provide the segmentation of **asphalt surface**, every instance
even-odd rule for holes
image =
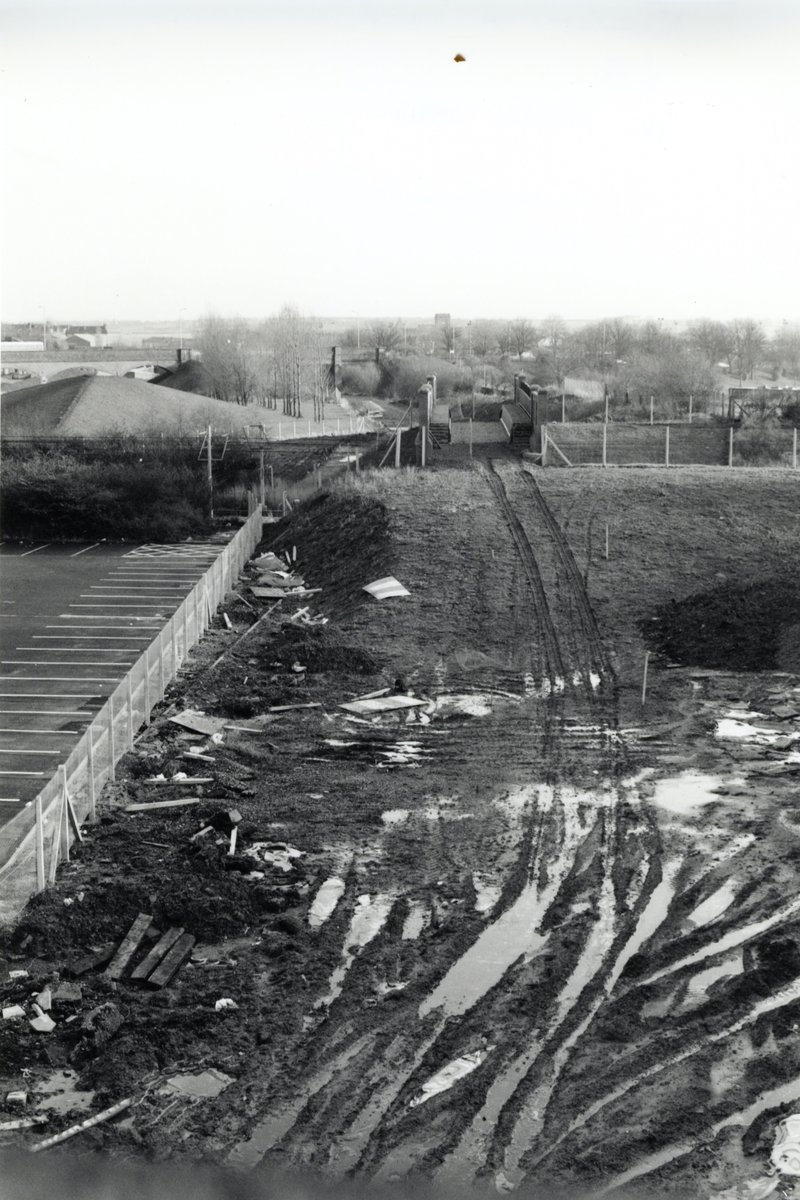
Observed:
[[[171,545],[40,544],[0,545],[0,825],[6,822],[40,790],[67,757],[96,712],[223,548],[219,543],[194,542]]]

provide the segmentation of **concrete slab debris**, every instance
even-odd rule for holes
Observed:
[[[224,729],[225,725],[225,719],[206,715],[198,710],[186,709],[176,716],[168,718],[170,722],[193,732],[209,736]]]
[[[400,694],[391,695],[340,703],[338,707],[351,713],[376,713],[427,706],[430,701]]]

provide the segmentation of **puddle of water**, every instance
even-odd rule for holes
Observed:
[[[717,918],[728,909],[736,898],[735,880],[731,879],[727,881],[696,907],[687,918],[687,922],[694,928],[699,928],[708,924]]]
[[[272,1148],[276,1146],[293,1126],[305,1106],[319,1091],[330,1083],[373,1039],[373,1034],[365,1034],[352,1046],[343,1052],[337,1059],[315,1075],[299,1096],[257,1124],[249,1138],[237,1144],[228,1156],[228,1162],[236,1168],[247,1169],[254,1167]]]
[[[721,802],[721,797],[713,791],[723,783],[722,777],[688,770],[674,777],[661,779],[655,783],[653,801],[661,807],[677,814],[685,814],[700,806],[713,802]],[[744,781],[730,780],[738,784]]]
[[[160,1090],[163,1095],[173,1093],[194,1098],[203,1098],[216,1096],[233,1082],[233,1078],[218,1070],[212,1068],[200,1072],[179,1074],[168,1078],[164,1086]]]
[[[69,1070],[61,1070],[56,1072],[46,1080],[36,1085],[36,1091],[31,1098],[32,1106],[38,1111],[52,1111],[60,1114],[87,1110],[90,1108],[95,1095],[95,1091],[78,1091],[76,1087],[78,1076],[76,1072]]]
[[[365,895],[360,896],[345,939],[340,963],[331,976],[328,992],[315,1002],[314,1008],[327,1007],[334,1001],[341,991],[345,977],[355,957],[356,951],[362,948],[375,938],[383,927],[395,902],[395,896],[392,892],[375,896]]]
[[[335,876],[326,880],[320,887],[309,911],[309,926],[313,929],[318,928],[330,918],[346,888],[345,880]]]
[[[420,901],[412,900],[409,907],[409,912],[405,919],[401,936],[403,940],[415,940],[430,923],[430,911],[428,905]]]
[[[485,717],[491,715],[493,708],[493,702],[498,698],[485,694],[450,694],[437,697],[436,702],[436,715],[440,716],[459,715],[479,717]]]
[[[561,795],[565,820],[561,834],[562,842],[553,862],[547,862],[548,881],[541,889],[538,882],[545,854],[541,844],[537,845],[530,871],[530,880],[515,902],[481,933],[477,940],[449,970],[431,994],[422,1003],[418,1012],[422,1018],[440,1006],[448,1016],[464,1014],[496,984],[518,958],[534,956],[546,942],[548,936],[539,933],[539,926],[572,864],[578,843],[586,835],[580,821],[575,792]],[[539,797],[539,811],[547,811],[552,800],[542,788]]]
[[[474,908],[476,912],[483,913],[490,912],[498,902],[502,893],[502,885],[490,883],[483,880],[478,873],[473,873],[472,880],[476,895]]]
[[[384,824],[388,826],[392,825],[401,824],[408,820],[410,814],[408,809],[395,809],[384,811],[381,815],[381,819]]]
[[[711,986],[718,981],[725,978],[731,978],[743,972],[743,955],[740,951],[735,954],[726,958],[720,963],[702,970],[692,977],[688,986],[688,995],[693,996],[704,996]]]
[[[746,740],[756,744],[767,745],[787,737],[793,740],[800,738],[800,733],[771,729],[764,727],[754,726],[748,722],[729,718],[723,718],[718,721],[715,728],[715,736],[722,739]]]

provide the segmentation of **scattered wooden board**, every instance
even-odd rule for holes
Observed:
[[[140,912],[122,942],[104,973],[109,979],[119,980],[138,949],[152,923],[152,915]]]
[[[174,927],[165,932],[143,960],[131,973],[131,980],[143,980],[147,978],[172,947],[185,932],[182,927]]]
[[[126,806],[124,811],[129,813],[144,812],[187,807],[201,802],[197,797],[170,800],[141,803],[133,803]]]
[[[147,980],[148,985],[158,989],[168,985],[190,956],[196,940],[194,936],[189,934],[183,934],[174,944]]]

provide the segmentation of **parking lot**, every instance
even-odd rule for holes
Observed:
[[[4,823],[32,798],[67,757],[79,735],[220,551],[219,543],[186,543],[172,545],[36,544],[31,546],[4,544],[0,549],[0,821]]]

